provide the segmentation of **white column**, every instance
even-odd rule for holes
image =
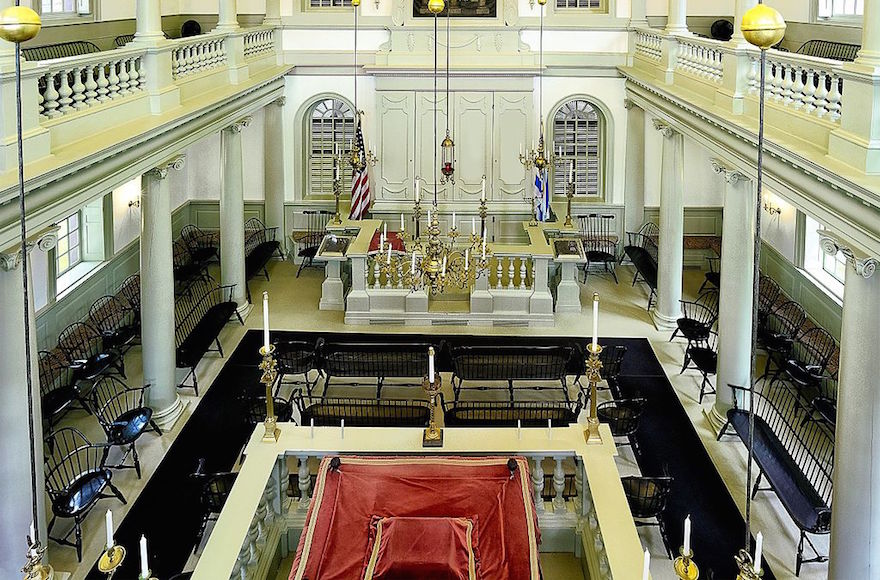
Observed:
[[[862,21],[862,41],[858,56],[856,63],[873,67],[880,67],[880,0],[865,0]]]
[[[28,277],[31,363],[33,392],[34,441],[30,440],[28,424],[28,402],[26,386],[26,360],[24,334],[24,305],[20,248],[14,247],[0,254],[0,351],[4,356],[3,375],[4,388],[0,389],[0,455],[3,459],[4,476],[0,478],[0,495],[3,499],[3,523],[0,530],[0,578],[20,578],[27,548],[26,537],[33,518],[33,487],[31,481],[31,460],[28,448],[32,444],[35,450],[37,503],[41,520],[36,522],[42,546],[47,546],[44,493],[45,485],[43,465],[43,441],[35,316],[31,272]],[[31,249],[35,246],[46,252],[56,244],[56,230],[52,229],[32,239]]]
[[[658,251],[658,271],[657,302],[652,314],[655,325],[658,329],[674,329],[676,320],[681,316],[681,309],[683,254],[683,184],[684,180],[683,167],[683,136],[658,119],[653,120],[654,127],[662,133],[662,156],[659,236]]]
[[[162,428],[170,428],[181,416],[184,406],[177,391],[175,356],[175,310],[172,247],[171,192],[167,177],[169,171],[182,169],[185,159],[180,156],[151,170],[144,175],[145,186],[141,201],[140,271],[141,291],[142,356],[144,383],[151,385],[147,392],[150,407],[154,410],[154,419]]]
[[[283,114],[286,98],[282,97],[264,107],[264,163],[265,219],[267,227],[277,227],[277,235],[282,244],[282,248],[286,248],[288,236],[285,227],[285,160],[283,130]]]
[[[164,39],[164,35],[162,30],[161,13],[161,5],[160,0],[137,0],[136,13],[136,31],[135,38],[140,41],[147,40]]]
[[[625,231],[637,231],[644,221],[644,202],[645,180],[644,164],[645,160],[645,120],[644,111],[627,98],[624,102],[627,112],[627,133],[625,171]]]
[[[666,33],[683,34],[688,34],[687,24],[686,20],[687,14],[687,0],[668,0],[668,19],[666,29]]]
[[[705,414],[716,433],[726,421],[726,412],[734,406],[733,391],[727,385],[748,387],[751,379],[751,354],[752,334],[754,246],[756,189],[754,182],[738,171],[729,169],[714,158],[711,166],[725,181],[723,214],[724,218],[721,257],[720,297],[724,307],[719,310],[718,333],[718,365],[716,379],[716,395],[714,405]]]
[[[218,17],[218,24],[216,30],[225,31],[235,30],[239,28],[239,24],[237,18],[237,0],[219,0]]]
[[[265,14],[263,22],[263,25],[268,25],[277,26],[282,24],[281,13],[280,0],[265,0]]]
[[[631,0],[631,11],[630,28],[643,28],[648,27],[648,24],[646,16],[646,0]]]
[[[244,317],[250,307],[246,294],[244,232],[243,166],[241,131],[250,124],[251,118],[246,117],[221,131],[221,188],[220,211],[221,228],[220,232],[221,276],[223,285],[234,285],[233,299],[238,305],[238,311]]]
[[[877,387],[877,378],[880,374],[880,357],[877,352],[880,341],[880,276],[874,274],[878,260],[863,255],[838,238],[828,235],[822,239],[822,248],[833,255],[840,251],[847,257],[848,263],[845,280],[841,336],[833,482],[831,543],[828,578],[834,580],[857,578],[877,578],[880,574],[880,516],[877,504],[880,493],[880,394]]]
[[[741,26],[743,17],[746,12],[758,4],[758,0],[736,0],[735,3],[734,28],[734,34],[732,38],[732,41],[738,44],[745,41],[742,32]]]

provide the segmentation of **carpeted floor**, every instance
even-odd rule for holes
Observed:
[[[736,575],[733,556],[741,545],[744,534],[744,522],[685,413],[649,344],[646,339],[603,339],[603,345],[623,344],[628,348],[617,388],[623,397],[644,396],[650,401],[638,435],[638,443],[641,450],[640,469],[644,475],[662,474],[665,468],[676,480],[667,511],[667,529],[673,546],[682,543],[681,523],[689,513],[694,523],[693,546],[705,578],[730,578]],[[182,569],[190,554],[199,523],[200,512],[196,490],[188,480],[200,457],[205,457],[209,471],[223,471],[232,468],[251,430],[241,415],[236,400],[244,386],[257,386],[260,373],[257,368],[260,331],[252,330],[247,333],[189,420],[115,533],[116,541],[134,551],[141,534],[148,536],[152,571],[158,578],[168,578]],[[587,341],[582,339],[543,337],[479,337],[460,335],[349,334],[278,332],[272,338],[313,341],[317,338],[397,342],[446,342],[450,344],[558,344],[564,342],[583,346]],[[138,557],[132,552],[117,576],[124,578],[138,576]],[[449,371],[449,361],[440,357],[437,362],[438,370]],[[105,577],[93,567],[88,580],[100,580]],[[765,579],[773,579],[772,573],[765,568]]]

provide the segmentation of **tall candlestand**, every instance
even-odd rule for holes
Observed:
[[[585,434],[585,439],[588,444],[601,444],[602,442],[599,432],[599,423],[597,415],[597,390],[598,383],[601,379],[601,370],[603,365],[599,357],[603,349],[602,345],[590,343],[587,347],[589,354],[585,364],[587,376],[590,386],[590,412],[588,420],[588,428]]]
[[[420,224],[421,210],[420,201],[417,199],[414,204],[413,212],[413,216],[415,224],[415,231],[414,240],[420,239]]]
[[[755,571],[752,557],[746,549],[741,549],[735,558],[735,560],[740,570],[736,580],[759,580],[763,575],[763,570],[759,571]]]
[[[22,570],[25,580],[47,580],[54,575],[53,569],[49,566],[42,563],[46,548],[41,546],[39,542],[34,540],[28,535],[27,540],[28,546],[26,558],[26,563]]]
[[[565,227],[572,227],[573,223],[572,221],[571,208],[572,200],[574,196],[575,187],[573,182],[568,182],[566,188],[567,208],[567,212],[564,224]]]
[[[482,198],[479,210],[479,215],[481,219],[481,226],[479,235],[482,236],[486,231],[486,221],[488,214],[488,210],[487,206],[486,199]]]
[[[341,177],[334,178],[333,186],[333,190],[335,201],[335,212],[333,217],[330,223],[337,225],[342,223],[340,212],[340,198],[342,187],[342,181]]]
[[[277,418],[275,414],[274,405],[273,386],[277,377],[277,362],[274,357],[275,345],[269,345],[268,348],[266,346],[260,347],[259,352],[262,357],[262,361],[258,367],[263,371],[260,382],[264,384],[266,389],[266,418],[264,422],[265,430],[261,441],[275,443],[278,439],[280,434],[280,430],[277,426]]]
[[[699,568],[693,560],[693,552],[692,550],[686,553],[683,546],[680,550],[680,556],[676,558],[673,564],[674,570],[677,576],[683,580],[697,580],[699,577]]]
[[[439,373],[434,373],[434,382],[429,382],[428,376],[423,379],[423,389],[428,393],[430,398],[429,407],[430,416],[429,425],[423,432],[423,447],[443,447],[443,430],[436,425],[435,416],[436,398],[442,387],[442,382]]]

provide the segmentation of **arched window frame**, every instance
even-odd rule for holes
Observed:
[[[334,144],[338,144],[343,155],[349,150],[349,143],[353,140],[355,133],[355,124],[354,107],[346,100],[334,95],[328,95],[317,99],[308,106],[304,120],[304,128],[306,148],[305,153],[306,197],[324,197],[333,195],[333,166]],[[352,172],[347,163],[340,168],[342,179],[342,190],[341,197],[350,197]]]
[[[597,104],[584,97],[577,97],[565,100],[555,111],[551,117],[552,135],[552,149],[557,161],[552,175],[553,195],[565,196],[571,160],[575,162],[575,199],[601,200],[605,199],[606,147],[606,137],[607,123],[604,114]]]

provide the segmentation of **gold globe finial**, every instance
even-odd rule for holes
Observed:
[[[351,0],[351,4],[353,7],[357,7],[361,4],[361,0]]]
[[[440,14],[445,8],[445,0],[428,0],[428,7],[429,11],[433,14]]]
[[[548,0],[537,0],[538,4],[542,6],[546,5],[547,1]]]
[[[18,43],[24,42],[32,39],[37,36],[41,29],[41,18],[35,11],[28,7],[20,6],[12,6],[0,11],[0,38],[9,42]]]
[[[785,34],[786,24],[780,13],[775,9],[764,4],[758,4],[744,14],[741,26],[742,32],[747,42],[763,50],[771,47],[781,41]]]

